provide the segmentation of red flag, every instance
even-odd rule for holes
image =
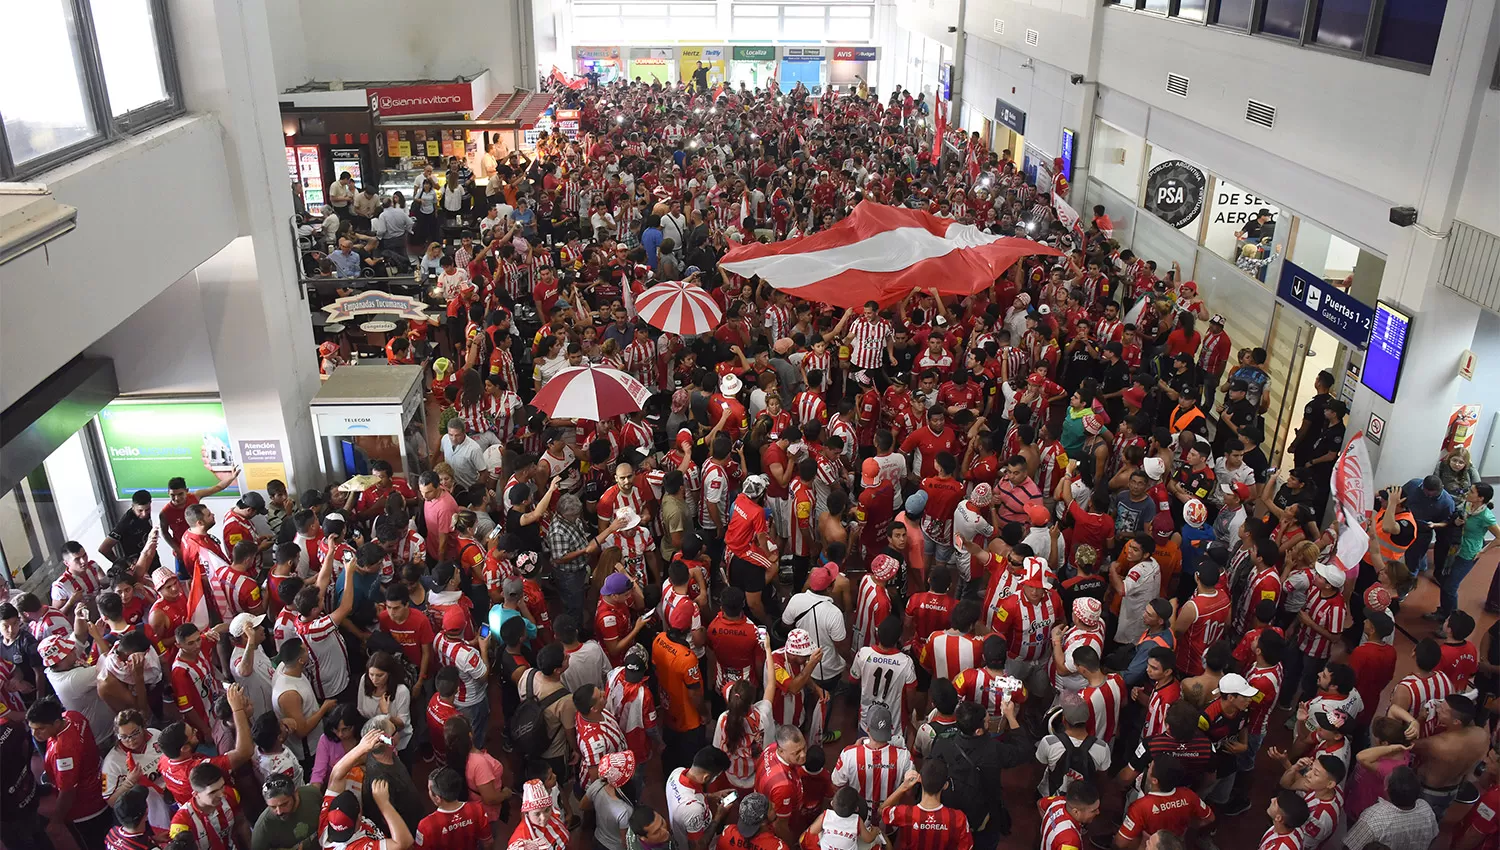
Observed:
[[[189,590],[187,606],[189,614],[189,620],[201,629],[207,629],[210,625],[210,616],[208,606],[208,598],[203,567],[197,563],[191,566],[193,575]]]
[[[722,96],[725,90],[725,84],[721,82],[715,86],[712,92],[712,101],[715,102]]]
[[[940,161],[942,153],[943,137],[946,130],[946,122],[944,105],[940,102],[936,104],[935,115],[935,132],[931,160],[935,166]]]

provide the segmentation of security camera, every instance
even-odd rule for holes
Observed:
[[[1415,208],[1410,206],[1398,206],[1390,208],[1389,215],[1389,220],[1394,224],[1400,227],[1409,227],[1414,225],[1417,220],[1417,212]]]
[[[1081,74],[1070,74],[1070,82],[1074,85],[1080,85],[1084,83],[1085,77]]]

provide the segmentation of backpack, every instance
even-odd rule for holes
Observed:
[[[1057,764],[1048,770],[1047,781],[1050,794],[1055,795],[1063,793],[1065,786],[1075,781],[1084,781],[1090,779],[1097,770],[1097,766],[1091,754],[1091,749],[1097,740],[1091,734],[1078,744],[1063,730],[1054,730],[1054,734],[1059,740],[1063,748],[1063,753]]]
[[[567,687],[562,687],[540,700],[536,698],[535,678],[539,671],[531,670],[527,676],[528,693],[521,700],[513,716],[509,729],[512,746],[517,754],[531,758],[539,758],[550,746],[554,737],[547,732],[546,710],[561,699],[570,695]]]

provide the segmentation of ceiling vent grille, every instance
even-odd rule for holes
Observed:
[[[1029,46],[1037,46],[1039,39],[1039,31],[1032,29],[1027,29],[1025,36],[1025,43]]]
[[[1276,113],[1276,107],[1251,99],[1247,103],[1245,117],[1248,122],[1268,128],[1274,128]]]
[[[1005,21],[1001,19],[994,19],[993,24],[993,33],[1003,35],[1005,32]]]
[[[1167,74],[1166,91],[1177,96],[1185,98],[1188,96],[1190,79],[1186,77],[1175,73]]]

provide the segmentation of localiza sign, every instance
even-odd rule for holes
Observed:
[[[367,90],[371,112],[376,118],[411,115],[453,113],[471,111],[473,107],[472,87],[469,83],[446,84],[387,88],[372,88]]]

